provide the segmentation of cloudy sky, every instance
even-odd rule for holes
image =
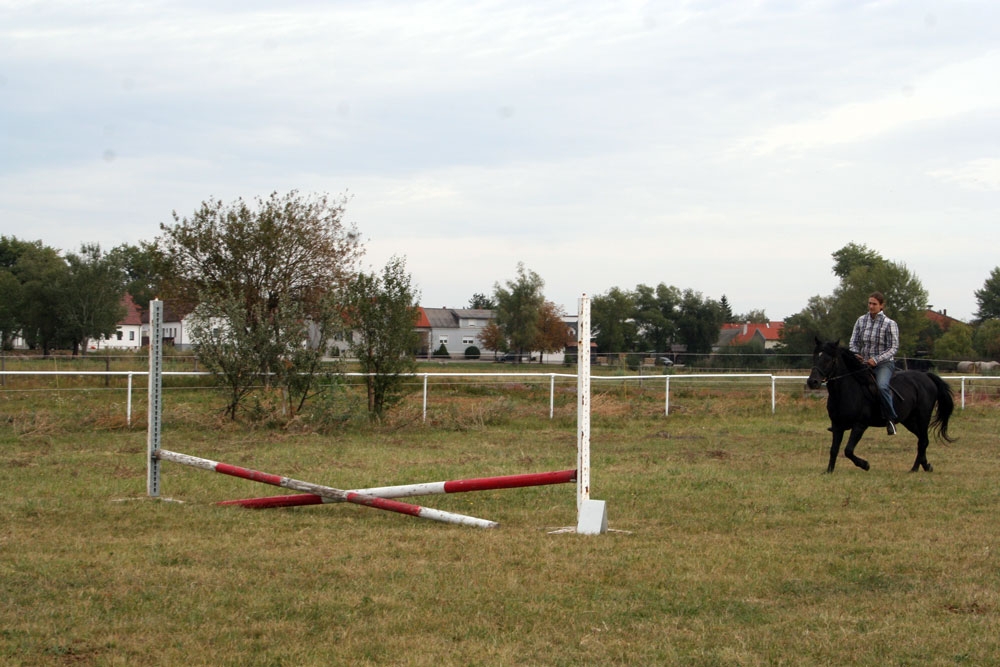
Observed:
[[[811,296],[834,291],[831,253],[853,240],[907,266],[922,282],[934,307],[966,320],[976,311],[975,294],[1000,260],[1000,4],[994,0],[609,2],[345,1],[281,0],[53,1],[0,0],[0,232],[74,252],[85,241],[111,246],[154,239],[173,211],[186,216],[210,196],[228,201],[292,189],[350,195],[347,217],[367,239],[366,267],[379,269],[393,255],[404,256],[426,306],[460,307],[515,275],[518,261],[543,277],[547,297],[575,313],[579,295],[660,282],[727,299],[737,313],[760,308],[776,320],[800,311]]]

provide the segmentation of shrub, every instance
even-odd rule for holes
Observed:
[[[466,359],[472,360],[476,360],[480,359],[481,354],[479,348],[473,345],[466,348],[464,355]]]
[[[450,354],[447,349],[446,344],[442,343],[432,356],[435,358],[442,358],[446,359],[450,358]]]

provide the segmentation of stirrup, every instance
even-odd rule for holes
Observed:
[[[887,425],[886,427],[888,436],[895,436],[897,431],[894,424],[892,420],[887,420]]]

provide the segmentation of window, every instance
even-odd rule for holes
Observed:
[[[134,341],[135,339],[135,333],[134,331],[130,331],[129,334],[129,341]]]
[[[442,344],[447,345],[448,343],[448,336],[446,335],[441,335],[439,338],[439,344]]]
[[[116,339],[119,341],[123,340],[123,333],[120,329],[116,331]]]
[[[474,337],[470,336],[464,336],[463,339],[463,345],[474,345],[476,341]]]

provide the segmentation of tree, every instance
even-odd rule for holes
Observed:
[[[497,324],[495,319],[491,319],[477,334],[478,339],[486,349],[493,350],[495,354],[498,351],[505,352],[509,350],[508,343],[503,332]]]
[[[877,252],[862,245],[851,242],[832,254],[834,260],[833,273],[844,282],[848,277],[855,269],[862,268],[872,269],[885,261]]]
[[[594,342],[597,346],[597,350],[604,353],[618,353],[635,351],[638,338],[638,327],[635,320],[636,299],[633,293],[614,287],[604,294],[596,296],[591,300],[591,322]]]
[[[189,219],[173,214],[174,225],[162,224],[157,248],[167,260],[166,294],[188,304],[198,304],[198,312],[204,323],[200,332],[221,332],[244,342],[235,350],[217,343],[204,349],[244,356],[236,366],[245,370],[256,367],[267,386],[278,382],[285,394],[287,412],[294,413],[293,397],[303,395],[302,374],[314,374],[327,337],[340,313],[332,302],[354,274],[362,250],[356,230],[343,222],[344,200],[331,201],[326,194],[306,197],[293,190],[284,196],[274,192],[266,199],[257,198],[255,209],[240,199],[228,205],[218,200],[206,201]],[[204,355],[201,342],[197,340],[199,359]],[[305,354],[302,350],[307,340],[312,342]],[[236,391],[233,396],[241,400],[246,395]]]
[[[18,318],[20,331],[28,347],[32,349],[41,348],[43,355],[48,356],[53,348],[65,342],[63,315],[64,293],[68,280],[68,266],[57,250],[43,245],[39,242],[21,244],[12,272],[21,284],[22,299]]]
[[[669,352],[677,331],[676,323],[679,315],[679,308],[682,296],[677,288],[661,283],[654,288],[641,284],[637,286],[633,294],[635,312],[634,317],[638,337],[637,346],[647,351]]]
[[[570,342],[572,336],[569,328],[564,320],[565,313],[561,307],[550,301],[545,301],[542,306],[539,317],[538,328],[538,335],[532,348],[542,353],[554,353],[563,351]]]
[[[724,318],[724,322],[728,323],[738,321],[735,318],[727,297],[724,293],[719,301],[722,314]]]
[[[838,339],[839,335],[832,320],[833,296],[824,297],[817,295],[810,298],[806,307],[802,311],[786,318],[780,334],[781,338],[781,352],[810,358],[815,348],[815,338],[825,341]]]
[[[519,262],[516,279],[507,281],[506,288],[496,283],[494,294],[496,305],[496,321],[511,349],[523,354],[530,351],[537,339],[540,314],[545,300],[542,291],[545,283],[538,274],[525,268],[524,264]]]
[[[1000,266],[994,268],[984,283],[983,288],[975,291],[978,309],[974,319],[978,322],[983,322],[990,319],[1000,318]]]
[[[705,354],[710,353],[719,336],[719,332],[723,323],[723,314],[718,302],[704,298],[702,294],[691,289],[683,291],[677,328],[679,338],[687,347],[687,352]]]
[[[469,303],[468,308],[471,309],[494,310],[496,309],[496,300],[493,298],[481,293],[474,293]]]
[[[393,257],[379,274],[360,273],[345,289],[345,320],[351,335],[351,352],[358,360],[361,372],[366,373],[366,382],[369,417],[374,421],[381,420],[386,409],[402,398],[402,387],[406,376],[415,370],[414,352],[419,344],[419,337],[414,328],[419,313],[416,305],[417,297],[403,259]]]
[[[766,324],[770,322],[770,321],[763,309],[752,309],[746,313],[734,315],[734,319],[729,320],[725,320],[726,322],[747,323]]]
[[[935,343],[935,356],[940,359],[951,360],[955,361],[974,358],[975,354],[973,343],[973,328],[963,323],[954,323]]]
[[[1000,360],[1000,319],[990,319],[981,323],[976,329],[973,339],[974,346],[979,355],[987,359]]]
[[[124,276],[114,259],[102,253],[98,244],[84,244],[79,255],[71,253],[66,255],[69,272],[64,285],[61,302],[62,331],[72,345],[74,356],[82,349],[85,355],[89,338],[110,338],[115,332],[126,311],[122,301],[125,284]]]
[[[125,291],[131,295],[135,303],[142,309],[148,308],[149,301],[160,296],[168,270],[167,259],[156,243],[141,242],[137,245],[123,244],[112,249],[107,256],[117,264],[125,279]]]

